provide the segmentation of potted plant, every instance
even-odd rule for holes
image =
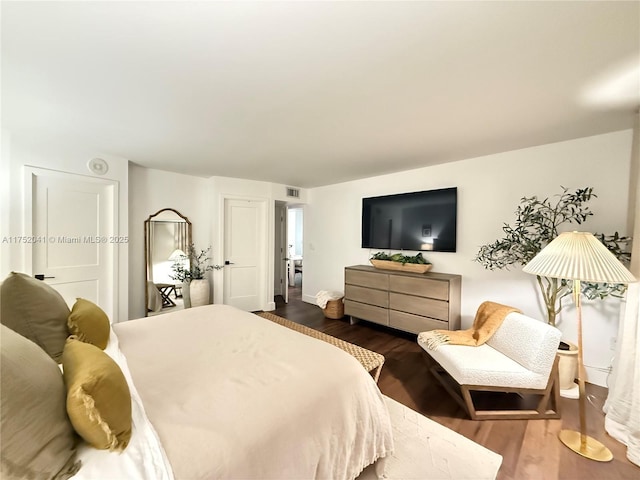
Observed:
[[[561,187],[563,191],[553,203],[549,198],[540,199],[535,196],[522,198],[516,212],[516,219],[513,226],[505,223],[502,229],[506,236],[492,243],[481,246],[475,260],[489,270],[506,269],[513,265],[525,265],[559,234],[559,226],[566,224],[581,224],[589,217],[593,215],[587,203],[596,196],[591,187],[569,191],[566,187]],[[548,323],[555,326],[557,315],[563,307],[563,299],[572,293],[572,282],[551,278],[537,276],[537,282],[541,292],[546,310]],[[594,234],[618,259],[625,263],[630,262],[630,253],[625,250],[631,238],[619,236],[617,232],[612,235]],[[582,292],[588,299],[603,298],[610,296],[623,297],[626,285],[582,283]],[[577,346],[562,341],[560,352],[562,369],[564,364],[574,364],[573,357],[577,356]],[[569,371],[561,370],[561,389],[570,387],[574,378],[572,367],[568,366]],[[563,358],[571,358],[571,361],[563,362]]]
[[[404,255],[403,253],[389,254],[382,252],[378,252],[371,257],[370,261],[375,268],[393,270],[397,270],[418,273],[424,273],[431,269],[431,263],[422,256],[422,253],[419,253],[414,256]]]
[[[188,249],[188,253],[184,255],[180,255],[174,262],[171,268],[174,273],[169,277],[182,283],[182,291],[185,307],[186,308],[209,304],[210,303],[209,294],[209,281],[205,277],[205,273],[215,268],[210,262],[209,254],[211,247],[198,253],[194,245],[195,244],[191,244]]]

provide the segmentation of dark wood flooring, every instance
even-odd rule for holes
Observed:
[[[606,397],[606,388],[588,384],[587,393],[592,395],[592,403],[587,402],[587,416],[588,434],[603,442],[614,454],[613,462],[601,463],[586,459],[569,450],[558,440],[557,435],[562,428],[579,430],[577,400],[562,399],[562,420],[522,420],[472,421],[431,375],[415,336],[366,322],[351,325],[346,317],[341,320],[326,319],[319,307],[300,301],[300,288],[290,288],[288,305],[277,297],[275,314],[377,352],[383,354],[386,359],[378,384],[384,394],[503,456],[503,462],[497,478],[501,480],[578,480],[640,479],[640,469],[626,459],[626,447],[607,435],[604,429],[604,418],[601,407]]]

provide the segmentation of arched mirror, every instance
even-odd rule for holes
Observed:
[[[170,277],[173,273],[172,266],[176,260],[184,257],[192,241],[191,222],[179,212],[170,208],[165,208],[148,217],[145,223],[145,254],[146,268],[145,291],[145,311],[147,316],[184,308],[181,292],[181,284]]]

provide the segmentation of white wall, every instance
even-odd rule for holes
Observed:
[[[11,159],[10,155],[11,135],[7,130],[2,129],[0,135],[0,237],[4,237],[11,234],[11,225],[10,221],[11,213]],[[11,265],[12,251],[11,244],[0,240],[0,279],[4,279],[11,270]]]
[[[128,236],[128,161],[121,157],[110,155],[88,146],[82,146],[76,143],[44,138],[17,137],[7,130],[2,132],[2,197],[3,206],[0,211],[2,232],[1,236],[20,236],[31,230],[24,225],[25,185],[25,176],[24,165],[93,177],[97,177],[87,169],[87,162],[96,157],[105,159],[110,167],[107,174],[99,177],[117,181],[119,191],[118,206],[119,230],[116,234],[122,236]],[[3,244],[0,253],[0,278],[4,278],[11,270],[32,274],[28,267],[27,255],[30,251],[25,244]],[[112,320],[117,322],[127,318],[128,290],[128,252],[127,243],[118,245],[118,309]]]
[[[305,279],[303,285],[303,300],[314,303],[316,293],[321,290],[344,290],[344,266],[368,263],[368,259],[376,250],[360,249],[361,201],[364,197],[458,186],[457,253],[429,253],[426,257],[434,264],[434,271],[462,274],[462,324],[464,329],[471,325],[476,310],[481,301],[492,300],[519,307],[525,314],[541,319],[546,319],[534,277],[523,273],[519,266],[507,271],[488,271],[473,260],[480,246],[500,238],[503,223],[513,223],[515,210],[521,197],[536,195],[543,197],[560,193],[561,185],[571,189],[592,186],[598,197],[590,202],[594,215],[581,229],[598,232],[627,234],[626,228],[629,192],[630,155],[632,131],[618,132],[530,148],[313,189],[309,191],[309,204],[305,210]],[[589,366],[589,381],[603,385],[612,355],[611,339],[616,337],[621,302],[617,300],[584,303],[585,343],[585,364]],[[568,341],[576,341],[574,308],[565,308],[560,317],[559,327]]]
[[[629,232],[636,232],[640,225],[640,143],[640,110],[635,115],[633,133],[631,160],[631,165],[629,179],[629,209],[627,217],[627,228]],[[640,258],[636,255],[633,261],[640,262]],[[634,242],[634,254],[636,246],[640,245],[640,242]],[[633,238],[639,238],[635,234]]]
[[[164,208],[173,208],[188,218],[192,225],[192,233],[195,246],[197,250],[206,249],[211,243],[210,234],[211,228],[209,182],[204,178],[145,168],[129,163],[129,170],[129,251],[130,255],[129,270],[129,281],[130,291],[128,313],[128,319],[143,317],[145,313],[144,309],[146,273],[144,253],[144,221],[151,215]]]
[[[636,112],[633,133],[633,141],[631,161],[632,165],[631,169],[630,188],[630,199],[632,202],[632,211],[634,216],[630,223],[634,239],[640,239],[640,112]],[[640,281],[640,240],[633,241],[632,252],[632,258],[630,268],[631,273]]]

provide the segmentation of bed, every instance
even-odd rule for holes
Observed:
[[[224,305],[209,305],[113,325],[105,351],[120,367],[130,388],[133,425],[130,442],[121,454],[79,445],[77,455],[83,465],[72,478],[97,480],[103,478],[156,479],[236,478],[249,479],[355,479],[365,467],[390,454],[393,448],[390,418],[383,397],[370,375],[352,356],[329,344],[286,328],[252,314]]]

